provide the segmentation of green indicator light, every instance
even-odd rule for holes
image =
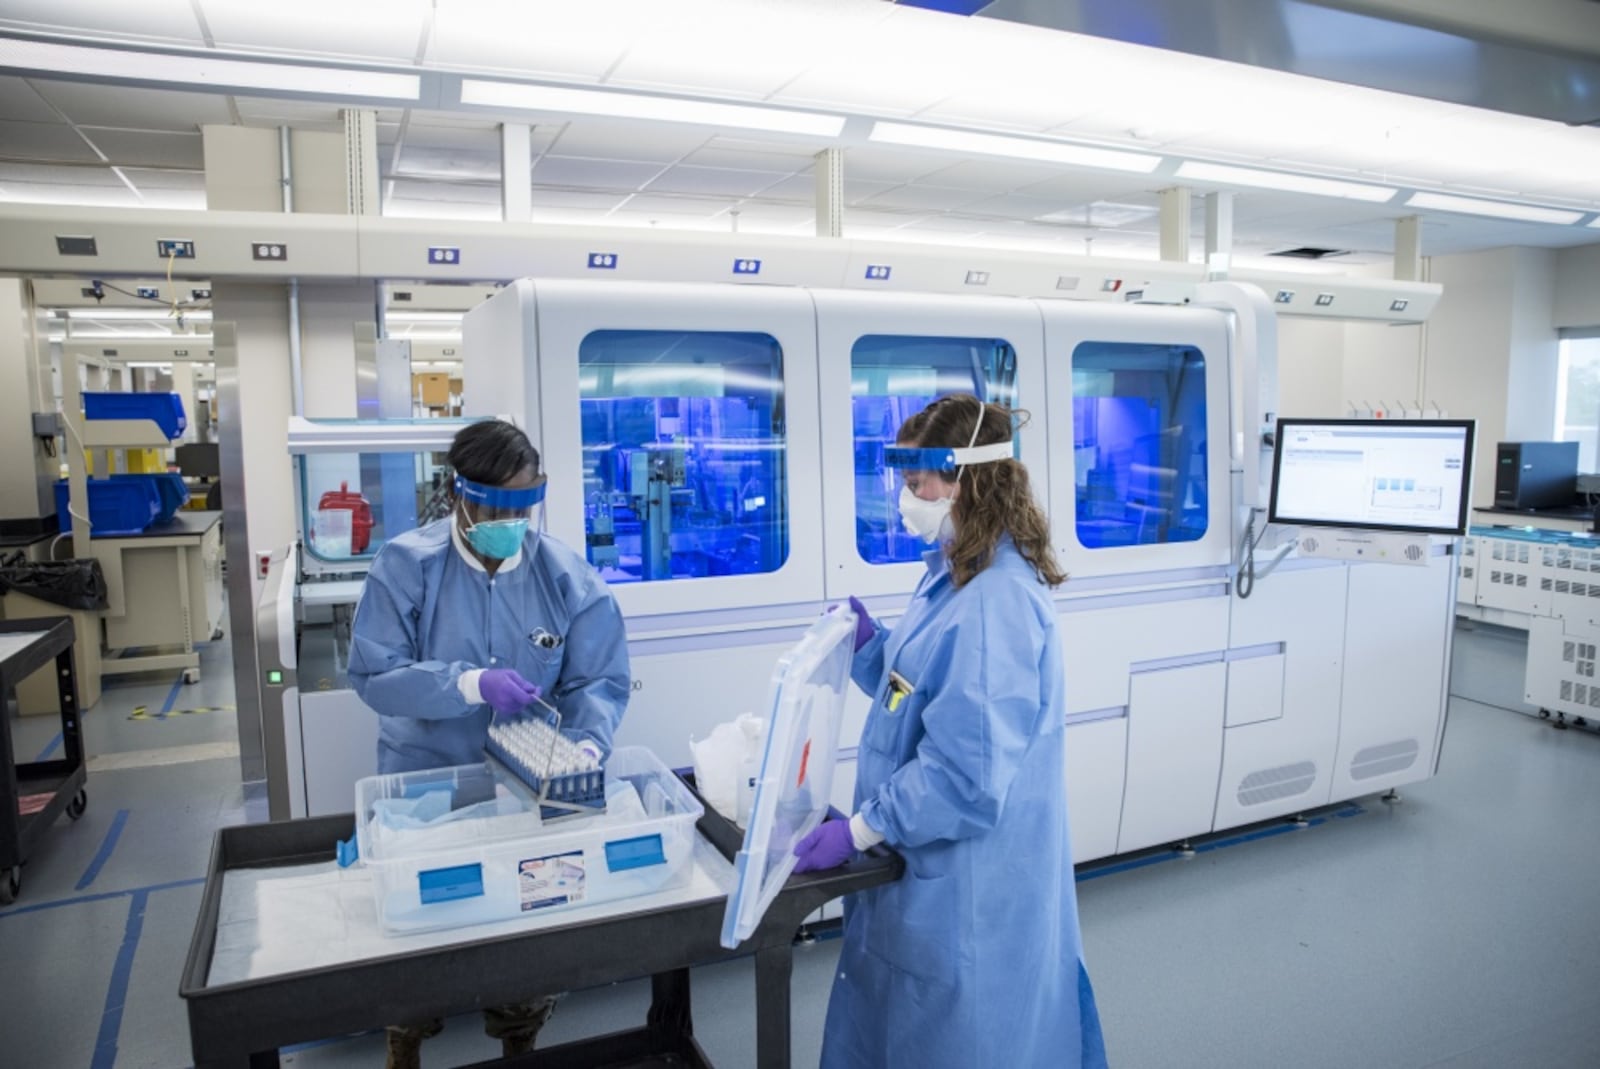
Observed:
[[[283,682],[283,673],[279,670],[270,670],[267,674],[267,680],[270,685],[281,685]]]

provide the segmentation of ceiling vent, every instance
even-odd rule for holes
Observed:
[[[1312,260],[1319,260],[1347,255],[1350,250],[1341,250],[1317,247],[1298,247],[1273,252],[1268,254],[1273,256]]]

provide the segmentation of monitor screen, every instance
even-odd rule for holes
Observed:
[[[1474,437],[1473,421],[1431,420],[1278,420],[1269,521],[1279,523],[1464,535],[1469,505]]]

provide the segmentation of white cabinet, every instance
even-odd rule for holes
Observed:
[[[1131,679],[1128,715],[1127,774],[1117,852],[1129,852],[1212,830],[1217,770],[1221,758],[1227,665],[1219,661],[1138,673]]]

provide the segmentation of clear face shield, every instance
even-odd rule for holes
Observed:
[[[485,557],[501,560],[514,556],[521,547],[525,533],[531,527],[542,533],[546,476],[540,475],[530,487],[510,488],[485,485],[456,475],[454,489],[462,519],[462,534],[470,546]]]
[[[924,499],[915,492],[923,481],[937,477],[935,473],[957,473],[967,465],[993,462],[1013,458],[1014,442],[1006,441],[982,446],[970,446],[965,448],[896,446],[884,449],[884,464],[901,472],[902,486],[898,504],[902,522],[909,532],[930,544],[951,537],[949,514],[954,499],[944,496],[931,500]]]

